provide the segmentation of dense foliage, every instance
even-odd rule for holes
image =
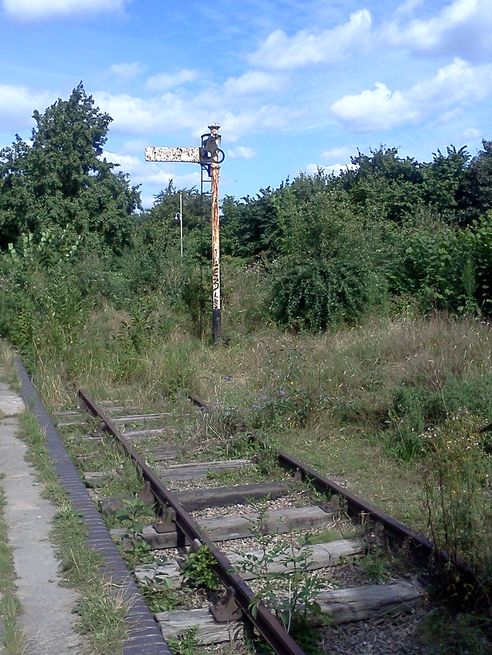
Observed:
[[[223,293],[226,316],[233,317],[235,329],[252,329],[254,322],[274,321],[290,329],[315,331],[360,323],[367,314],[418,314],[443,309],[456,314],[491,315],[492,301],[489,285],[492,278],[492,141],[484,141],[482,149],[472,158],[465,148],[449,147],[427,163],[400,157],[396,149],[384,147],[352,158],[352,166],[338,175],[327,175],[320,169],[316,175],[300,175],[274,189],[262,189],[256,197],[224,198],[222,208]],[[34,111],[35,126],[30,145],[18,138],[0,153],[0,239],[1,333],[32,354],[50,337],[62,343],[64,331],[104,304],[128,315],[127,327],[119,327],[137,353],[151,333],[171,330],[176,324],[198,335],[208,332],[210,239],[207,201],[194,189],[176,189],[172,182],[157,195],[153,209],[136,215],[140,196],[124,175],[102,157],[111,118],[99,110],[80,83],[66,101],[60,99],[42,113]],[[178,213],[180,193],[183,201],[184,259],[180,258]]]
[[[133,213],[139,203],[137,188],[130,188],[125,174],[113,172],[114,165],[101,158],[111,118],[94,107],[94,102],[80,83],[67,101],[58,100],[41,115],[37,110],[33,115],[36,125],[32,132],[31,144],[27,144],[17,136],[12,146],[4,148],[0,153],[0,248],[5,249],[9,243],[16,244],[23,235],[31,234],[37,243],[48,233],[51,238],[75,242],[90,237],[91,247],[97,246],[99,242],[117,252],[129,241]]]

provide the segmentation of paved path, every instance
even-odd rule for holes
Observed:
[[[17,594],[23,610],[19,622],[25,633],[27,646],[26,651],[30,655],[77,655],[82,652],[81,640],[73,628],[75,617],[72,613],[77,597],[71,590],[61,587],[58,573],[59,565],[48,537],[52,518],[55,511],[51,503],[41,497],[39,484],[36,480],[33,468],[24,461],[26,446],[18,437],[19,421],[17,415],[25,409],[22,399],[3,382],[4,372],[0,367],[0,473],[4,476],[0,481],[6,495],[5,519],[7,524],[9,542],[13,550],[15,570],[17,577]]]

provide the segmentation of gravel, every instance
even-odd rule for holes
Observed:
[[[419,634],[422,621],[428,616],[429,608],[421,608],[397,617],[326,627],[322,631],[322,652],[331,655],[431,655],[436,652],[423,641]]]

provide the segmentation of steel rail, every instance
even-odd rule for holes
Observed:
[[[171,507],[174,511],[179,544],[179,536],[186,537],[192,544],[196,539],[208,548],[216,563],[214,569],[219,579],[226,588],[233,591],[235,601],[243,613],[278,655],[305,655],[304,652],[287,632],[277,618],[261,602],[256,606],[254,593],[238,574],[234,573],[232,564],[228,559],[202,531],[198,524],[179,502],[176,496],[164,486],[158,477],[146,463],[130,443],[120,432],[115,425],[89,397],[83,390],[77,388],[77,394],[91,415],[97,418],[102,422],[104,430],[114,437],[127,453],[141,473],[144,480],[150,484],[151,490],[157,502],[164,508]],[[251,609],[255,603],[255,612]]]
[[[250,439],[264,448],[273,450],[279,462],[284,468],[289,469],[302,476],[302,480],[310,483],[319,491],[331,495],[335,494],[345,500],[347,513],[356,520],[360,521],[366,518],[374,522],[382,524],[389,538],[400,543],[405,542],[411,549],[414,555],[426,559],[435,553],[435,545],[424,536],[418,533],[386,513],[376,508],[355,494],[323,475],[307,464],[283,451],[269,445],[257,435],[250,435]]]
[[[263,448],[273,451],[280,465],[285,468],[301,475],[303,481],[307,481],[315,486],[318,491],[331,495],[336,494],[345,501],[348,514],[359,521],[364,517],[381,524],[390,538],[396,541],[408,543],[414,555],[427,559],[432,555],[437,554],[434,544],[424,536],[414,531],[384,512],[379,510],[358,496],[317,471],[310,465],[269,444],[261,438],[254,434],[250,434],[249,439]],[[194,395],[187,396],[191,402],[204,411],[212,411],[212,407]]]
[[[265,440],[254,434],[250,434],[249,439],[264,448],[273,451],[280,465],[300,475],[302,480],[314,485],[321,492],[331,495],[336,494],[345,501],[348,514],[359,522],[367,518],[383,527],[385,533],[393,543],[404,544],[408,546],[410,552],[417,562],[427,564],[433,560],[445,565],[452,561],[446,550],[438,550],[435,544],[423,535],[415,531],[386,513],[378,509],[360,497],[317,471],[310,465],[269,444]],[[463,586],[470,585],[477,588],[477,578],[470,566],[460,558],[453,558],[452,563],[461,574]],[[213,412],[215,408],[193,395],[188,395],[188,399],[196,406],[207,412]]]

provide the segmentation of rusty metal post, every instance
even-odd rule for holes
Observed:
[[[145,148],[145,155],[146,161],[159,162],[176,162],[199,163],[202,171],[201,182],[201,191],[202,195],[204,181],[211,183],[211,213],[212,235],[212,331],[214,344],[219,341],[221,330],[221,298],[220,275],[220,241],[219,210],[219,178],[220,166],[225,156],[223,151],[219,148],[221,137],[218,133],[220,125],[209,125],[210,133],[202,135],[201,147],[169,147],[149,146]],[[180,222],[182,225],[182,207],[180,198]],[[183,248],[181,239],[181,257],[183,257]],[[204,180],[205,171],[209,179]]]
[[[183,260],[183,199],[182,194],[180,191],[179,198],[179,206],[180,228],[180,250],[181,260]]]
[[[220,234],[219,211],[219,176],[220,168],[218,151],[215,151],[212,156],[210,167],[211,189],[211,218],[212,240],[212,327],[213,343],[216,344],[220,340],[221,326],[221,296],[220,273]],[[216,125],[209,126],[210,136],[214,139],[216,143],[220,143],[220,135],[218,135],[218,130],[220,126]]]

